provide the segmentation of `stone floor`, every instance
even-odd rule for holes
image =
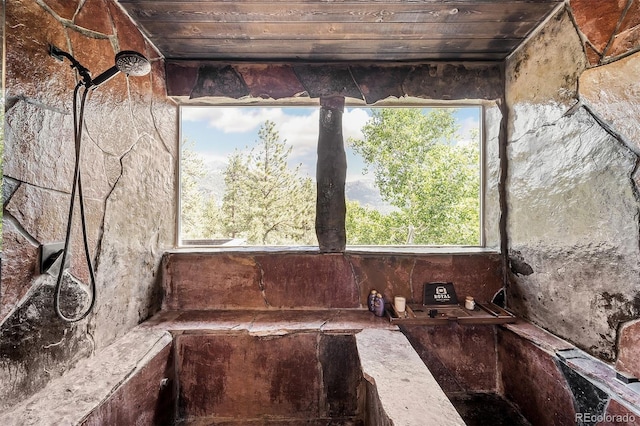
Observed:
[[[461,393],[450,397],[452,402],[468,426],[531,426],[514,405],[497,394],[489,393]],[[276,420],[260,419],[250,420],[244,419],[242,420],[231,420],[223,422],[216,422],[216,425],[225,426],[237,426],[241,425],[260,426],[280,425],[287,426],[363,426],[362,420],[344,419],[311,419],[304,421],[298,419],[286,420],[280,419]],[[206,423],[196,423],[182,422],[175,425],[180,426],[200,426]]]
[[[513,404],[502,397],[494,393],[461,393],[459,394],[448,395],[452,403],[468,426],[532,426]]]

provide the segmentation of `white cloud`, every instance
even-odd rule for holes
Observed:
[[[293,147],[292,152],[292,157],[296,158],[308,156],[315,153],[318,139],[319,111],[317,108],[311,111],[306,115],[294,115],[283,116],[276,125],[276,129],[280,133],[281,140],[285,140]]]
[[[319,108],[316,108],[307,115],[287,116],[282,117],[276,127],[280,134],[281,138],[293,146],[292,153],[292,159],[297,162],[310,162],[315,163],[315,157],[317,150],[319,122]],[[362,126],[368,121],[369,117],[364,109],[357,108],[355,109],[347,109],[343,115],[343,137],[345,145],[350,137],[357,138],[363,138],[361,130]]]
[[[298,108],[295,115],[287,113],[288,108],[197,107],[182,107],[182,119],[186,121],[207,123],[207,126],[224,133],[253,132],[268,119],[274,121],[281,140],[286,140],[287,144],[293,147],[289,162],[292,167],[303,162],[302,171],[314,177],[318,138],[319,120],[319,108],[309,108],[302,116]],[[363,108],[347,108],[343,116],[343,138],[346,145],[349,138],[363,138],[361,128],[368,121],[369,116]],[[213,152],[200,152],[205,157],[205,162],[214,168],[224,168],[227,162],[226,157],[217,155]],[[361,160],[357,161],[351,157],[348,171],[352,180],[363,179]]]
[[[181,107],[181,116],[182,120],[194,122],[199,121],[205,120],[212,113],[211,108],[207,107],[188,107],[184,106],[186,107]]]
[[[345,142],[351,137],[355,139],[361,139],[363,136],[361,130],[364,125],[368,121],[370,117],[364,109],[358,108],[348,109],[343,116],[343,135]]]
[[[182,119],[186,121],[206,121],[208,126],[219,130],[225,133],[245,133],[253,130],[265,122],[266,120],[277,121],[282,119],[284,115],[282,108],[254,108],[232,107],[182,107]]]
[[[460,127],[459,135],[462,139],[467,140],[471,140],[471,131],[475,129],[475,130],[479,132],[479,121],[477,117],[467,117],[459,123]]]
[[[285,139],[294,146],[294,150],[304,152],[315,150],[318,136],[319,108],[310,109],[308,115],[289,115],[281,108],[205,107],[182,107],[182,120],[193,122],[203,121],[209,126],[225,133],[242,133],[255,130],[267,120],[274,121],[282,139]],[[343,115],[343,134],[345,141],[350,137],[362,138],[361,128],[369,118],[366,112],[359,108],[349,108]]]

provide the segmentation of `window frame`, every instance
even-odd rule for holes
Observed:
[[[368,105],[362,101],[355,101],[347,99],[345,103],[345,108],[361,108],[365,109],[390,108],[478,108],[479,123],[478,127],[479,135],[479,245],[352,245],[347,243],[345,252],[354,253],[403,253],[412,254],[435,253],[453,253],[496,252],[497,249],[487,248],[486,212],[487,168],[486,101],[480,100],[475,100],[467,102],[454,102],[413,99],[398,99],[382,101],[372,105]],[[182,173],[183,107],[252,108],[320,108],[320,104],[314,99],[307,99],[301,102],[276,102],[272,101],[252,102],[224,102],[212,104],[202,104],[180,103],[178,107],[178,157],[176,169],[176,232],[174,248],[182,250],[232,251],[254,251],[258,250],[279,251],[307,251],[314,252],[318,251],[318,246],[290,245],[286,246],[274,245],[192,245],[183,243],[182,234]]]

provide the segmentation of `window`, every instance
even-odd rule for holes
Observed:
[[[180,237],[182,245],[317,245],[315,234],[315,175],[318,134],[319,107],[183,107],[182,114]],[[432,108],[420,107],[373,108],[347,107],[343,116],[343,134],[347,156],[347,245],[481,245],[481,170],[481,107]]]

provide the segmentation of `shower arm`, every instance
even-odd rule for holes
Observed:
[[[75,68],[81,76],[85,86],[89,88],[92,84],[92,79],[89,70],[77,61],[73,56],[66,52],[60,49],[53,45],[49,45],[49,54],[56,59],[62,62],[66,58],[72,63],[71,68]]]

